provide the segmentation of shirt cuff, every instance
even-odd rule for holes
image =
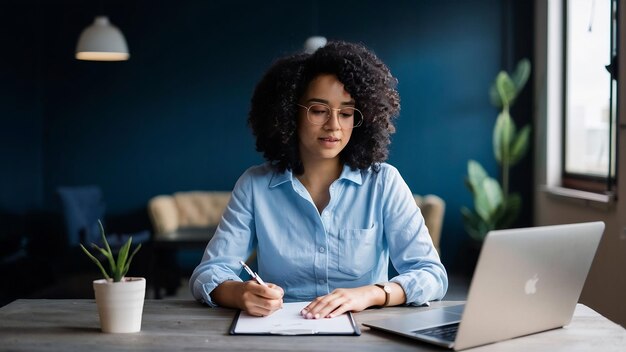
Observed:
[[[399,275],[391,279],[390,282],[394,282],[400,285],[403,289],[405,293],[407,305],[420,306],[432,300],[438,300],[442,298],[447,289],[447,282],[442,282],[435,277],[427,273],[415,276],[413,275]]]
[[[226,277],[220,282],[208,281],[210,282],[203,283],[199,280],[196,280],[193,284],[193,288],[194,296],[201,297],[200,301],[212,307],[219,307],[212,299],[210,295],[213,290],[220,284],[226,281],[237,281],[242,282],[241,278],[234,276],[231,277]]]

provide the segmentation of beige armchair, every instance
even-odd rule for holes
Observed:
[[[155,298],[161,298],[161,287],[167,287],[169,293],[174,288],[164,282],[169,270],[174,277],[174,285],[180,282],[181,272],[171,254],[181,248],[204,248],[212,236],[230,199],[231,191],[190,191],[188,192],[178,192],[171,195],[161,195],[153,197],[148,203],[148,212],[153,228],[153,239],[155,256],[152,281],[154,285]],[[439,246],[442,226],[445,209],[445,203],[440,197],[433,195],[414,195],[414,199],[421,210],[436,250],[440,252]],[[246,262],[253,263],[255,259],[255,252]],[[171,261],[163,267],[163,261]]]
[[[216,227],[218,224],[230,198],[231,192],[227,191],[191,191],[187,192],[178,192],[171,195],[161,195],[151,198],[148,204],[148,211],[154,230],[155,239],[188,229],[196,229]],[[211,234],[207,232],[207,236],[204,240],[206,245]]]
[[[148,211],[154,230],[154,236],[157,241],[165,236],[169,236],[172,241],[176,235],[185,237],[183,232],[216,227],[218,224],[230,198],[231,191],[190,191],[188,192],[178,192],[171,195],[160,195],[149,200]],[[440,197],[431,194],[423,196],[414,194],[414,199],[421,210],[433,242],[439,253],[441,232],[445,210],[445,203]],[[204,236],[197,239],[205,244],[210,238],[211,232],[204,232]]]
[[[167,294],[173,294],[180,285],[181,279],[184,275],[176,258],[177,250],[193,248],[197,249],[204,248],[212,236],[229,201],[231,192],[219,192],[192,191],[188,192],[178,192],[171,195],[161,195],[153,197],[148,203],[148,212],[153,228],[153,236],[154,256],[152,272],[153,277],[151,281],[154,287],[154,298],[162,298],[161,289],[165,287]]]
[[[441,198],[435,195],[428,195],[422,196],[414,194],[414,196],[416,203],[421,210],[434,245],[438,252],[441,253],[440,248],[440,243],[441,233],[445,211],[445,201]]]

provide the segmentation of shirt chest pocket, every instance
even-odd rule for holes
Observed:
[[[338,262],[338,270],[343,273],[357,278],[362,276],[371,270],[377,262],[378,256],[377,250],[379,246],[378,226],[375,223],[370,229],[347,229],[339,231]]]

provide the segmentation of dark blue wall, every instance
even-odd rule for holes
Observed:
[[[21,215],[28,211],[42,207],[42,185],[43,175],[42,164],[43,92],[41,78],[41,42],[38,37],[41,31],[40,22],[41,17],[39,9],[32,9],[27,5],[16,2],[10,11],[0,11],[0,22],[2,26],[0,32],[0,45],[4,48],[0,57],[0,215],[3,219],[8,216]],[[11,28],[11,24],[19,24],[19,28]]]
[[[3,126],[0,139],[2,171],[0,206],[15,210],[40,207],[58,212],[54,189],[61,185],[98,184],[103,188],[110,215],[134,214],[145,222],[146,200],[157,194],[196,189],[230,190],[241,172],[251,165],[262,162],[246,123],[250,96],[258,79],[276,57],[298,50],[315,28],[328,38],[362,42],[374,50],[398,77],[402,108],[389,159],[399,169],[414,193],[434,193],[445,199],[447,207],[442,244],[444,263],[453,264],[466,238],[458,208],[471,204],[471,198],[463,183],[467,159],[478,159],[493,174],[497,172],[491,149],[491,131],[497,112],[489,103],[487,91],[492,80],[503,65],[503,37],[511,24],[502,20],[508,0],[439,1],[396,1],[392,3],[353,1],[319,1],[317,21],[312,15],[312,4],[281,1],[105,1],[102,9],[125,34],[131,53],[131,60],[119,63],[81,62],[72,57],[79,33],[100,13],[99,5],[81,1],[30,1],[39,9],[42,25],[29,28],[37,34],[1,31],[15,51],[18,63],[29,50],[32,57],[16,71],[1,66],[0,98]],[[20,35],[36,38],[40,49],[29,48]],[[14,26],[22,21],[4,18]],[[2,18],[13,16],[1,10]],[[15,11],[24,17],[27,11]]]

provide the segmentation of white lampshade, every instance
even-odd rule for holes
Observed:
[[[128,60],[130,56],[125,38],[120,30],[109,22],[108,16],[97,16],[93,24],[86,28],[81,34],[79,38],[76,50],[76,59],[82,60],[101,61],[121,61]]]
[[[318,49],[326,45],[327,41],[326,37],[320,36],[312,36],[307,39],[304,44],[304,51],[307,53],[312,54]]]

